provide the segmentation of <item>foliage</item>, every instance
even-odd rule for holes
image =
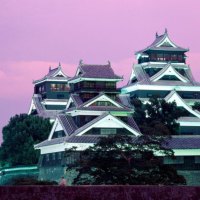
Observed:
[[[200,111],[200,102],[195,102],[193,106],[191,107],[195,110],[196,110]]]
[[[167,156],[173,156],[173,151],[164,147],[164,145],[161,145],[160,140],[155,137],[150,137],[146,136],[138,138],[137,139],[133,137],[124,135],[113,135],[115,136],[102,137],[98,143],[90,147],[81,153],[80,159],[79,159],[70,165],[68,165],[68,170],[75,169],[78,171],[78,176],[74,180],[74,184],[91,184],[95,185],[106,184],[128,184],[132,185],[159,184],[169,185],[178,184],[185,184],[185,180],[182,176],[178,175],[176,171],[169,166],[163,165],[161,157],[156,156],[154,152]],[[66,156],[70,157],[75,149],[71,149],[66,151]]]
[[[0,160],[5,164],[3,165],[8,164],[11,166],[22,165],[27,165],[34,164],[38,162],[39,152],[34,150],[34,149],[33,145],[42,141],[46,139],[51,129],[51,125],[49,121],[49,119],[44,119],[40,117],[36,116],[33,116],[25,114],[19,114],[21,115],[16,115],[10,119],[8,125],[3,128],[3,142],[0,148]]]
[[[80,153],[80,159],[73,155],[73,151],[75,154],[76,148],[68,149],[66,152],[67,160],[72,161],[71,157],[76,158],[76,161],[71,163],[67,163],[68,169],[66,170],[77,169],[78,175],[74,180],[74,184],[129,184],[133,185],[138,184],[162,184],[166,185],[181,184],[186,184],[184,177],[177,174],[177,171],[170,166],[163,164],[163,156],[174,157],[172,149],[167,149],[167,142],[171,135],[177,134],[180,125],[176,122],[179,117],[185,115],[184,111],[178,108],[175,102],[169,103],[163,100],[154,97],[149,99],[149,103],[144,104],[138,99],[132,99],[132,103],[135,107],[134,118],[144,136],[137,138],[125,135],[115,135],[107,137],[102,137],[99,142]]]
[[[132,104],[133,104],[135,108],[135,112],[133,116],[140,129],[143,134],[148,135],[152,135],[169,136],[178,133],[179,125],[176,121],[179,117],[184,115],[185,114],[183,110],[177,107],[175,102],[169,103],[162,99],[160,99],[153,97],[154,98],[150,98],[148,103],[144,104],[138,99],[137,98],[133,99],[132,100]]]

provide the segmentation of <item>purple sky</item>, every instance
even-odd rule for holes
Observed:
[[[60,60],[65,72],[72,77],[81,58],[86,63],[105,64],[109,59],[116,73],[125,77],[124,85],[130,74],[132,65],[134,61],[134,52],[143,48],[150,44],[154,39],[156,30],[160,35],[167,28],[171,37],[177,44],[186,48],[190,47],[190,53],[188,53],[188,62],[191,66],[193,72],[196,79],[200,81],[200,69],[198,69],[200,62],[200,28],[199,24],[200,14],[200,2],[197,0],[139,0],[27,0],[1,0],[0,7],[0,116],[0,134],[2,128],[14,114],[27,112],[30,104],[33,91],[32,80],[40,78],[47,72],[50,65],[57,66]]]

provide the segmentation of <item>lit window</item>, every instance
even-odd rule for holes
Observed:
[[[157,60],[162,61],[164,60],[163,55],[164,54],[157,54]]]
[[[171,60],[174,61],[178,60],[177,59],[177,55],[176,54],[172,54],[171,56]]]
[[[51,84],[51,91],[69,91],[69,85],[67,84]]]

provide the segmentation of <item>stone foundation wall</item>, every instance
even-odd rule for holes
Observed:
[[[166,200],[170,199],[183,200],[193,199],[196,200],[200,198],[200,187],[175,186],[170,187],[160,186],[78,186],[74,187],[66,186],[68,187],[60,186],[16,186],[18,187],[10,186],[2,186],[0,189],[0,199],[3,200],[65,200],[63,199],[71,200],[162,200]]]
[[[59,180],[60,180],[63,175],[64,177],[65,172],[65,168],[61,166],[52,166],[48,167],[43,167],[39,168],[39,175],[38,179],[40,180],[44,180],[55,181],[59,182]]]
[[[39,178],[37,179],[42,180],[46,180],[59,182],[62,176],[64,176],[68,183],[68,185],[72,185],[73,180],[76,176],[77,174],[74,170],[68,171],[66,173],[66,167],[59,166],[55,166],[53,167],[41,167],[39,170]]]
[[[200,186],[200,171],[198,170],[178,170],[178,174],[183,175],[185,178],[187,182],[187,185],[192,186]]]

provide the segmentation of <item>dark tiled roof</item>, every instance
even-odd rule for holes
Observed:
[[[66,139],[66,142],[71,143],[97,143],[102,136],[100,136],[94,135],[96,136],[90,135],[84,135],[82,136],[73,136]]]
[[[161,65],[159,64],[157,65],[153,64],[149,64],[145,66],[138,64],[134,65],[134,71],[137,82],[133,83],[130,82],[128,85],[133,85],[137,84],[142,85],[146,85],[150,84],[155,85],[169,85],[186,86],[199,85],[199,83],[195,81],[192,75],[191,71],[189,67],[185,65],[176,65],[172,63],[166,63]],[[189,82],[176,81],[170,80],[171,81],[164,80],[152,81],[150,80],[159,76],[167,70],[170,66],[174,68],[174,69],[181,77]],[[147,67],[148,65],[148,68],[161,68],[161,70],[157,72],[157,73],[150,77],[149,76],[145,71],[144,68]],[[185,69],[186,77],[186,78],[182,75],[176,70],[177,66],[178,68],[182,67]]]
[[[110,65],[111,64],[104,65],[100,65],[84,64],[80,64],[79,69],[82,73],[81,74],[74,77],[69,80],[74,80],[78,78],[92,78],[109,79],[121,79],[123,78],[115,74],[113,70]]]
[[[121,108],[113,106],[94,106],[84,107],[80,106],[82,107],[77,108],[77,110],[85,110],[100,111],[121,111],[132,112],[131,109],[125,108]]]
[[[173,149],[200,149],[200,135],[198,136],[194,136],[174,136],[169,140],[167,140],[167,144],[164,145],[165,147]],[[76,136],[57,138],[49,140],[46,140],[36,145],[35,144],[35,148],[39,148],[45,146],[60,144],[65,142],[70,143],[97,143],[102,136],[98,135],[94,136],[90,135],[85,135],[81,136]],[[137,137],[133,137],[134,141]]]
[[[199,149],[200,147],[200,135],[198,136],[192,135],[194,136],[173,136],[172,139],[168,140],[167,148],[168,147],[174,149]]]
[[[71,98],[73,99],[74,103],[76,106],[77,107],[81,106],[83,103],[83,102],[78,94],[71,94]]]
[[[33,83],[37,83],[43,81],[47,79],[56,80],[66,81],[70,78],[66,76],[67,77],[54,77],[55,74],[61,70],[62,71],[60,64],[57,68],[51,69],[50,67],[48,74],[46,75],[42,78],[38,80],[33,81]]]
[[[127,124],[131,127],[138,131],[139,133],[140,131],[140,130],[135,121],[133,118],[134,117],[127,117]]]
[[[146,48],[142,50],[136,52],[136,54],[145,52],[149,50],[154,50],[169,51],[181,51],[186,52],[189,50],[178,46],[177,44],[176,47],[171,47],[165,46],[157,47],[157,45],[161,43],[165,38],[169,38],[168,35],[168,34],[166,31],[163,35],[157,36],[156,37],[156,38],[153,43]]]
[[[56,67],[58,68],[51,69],[50,67],[49,72],[46,76],[47,78],[52,77],[53,77],[54,74],[60,70],[60,67]]]
[[[35,148],[39,148],[45,146],[54,145],[63,143],[65,141],[65,137],[60,137],[62,138],[57,138],[49,140],[46,140],[42,142],[35,145],[34,146]]]
[[[108,113],[105,113],[97,117],[83,126],[76,130],[73,135],[77,135],[78,134],[87,128],[91,126],[102,119],[111,114]],[[114,116],[113,117],[125,124],[139,133],[141,133],[138,127],[133,119],[129,118],[128,119],[128,123],[123,122],[122,120]]]
[[[134,65],[134,70],[136,78],[138,81],[142,81],[147,84],[151,83],[150,82],[148,74],[145,72],[141,65],[137,64],[139,65]]]
[[[62,111],[58,110],[47,110],[43,104],[40,102],[42,102],[42,98],[40,94],[34,94],[33,97],[33,101],[36,108],[37,112],[38,115],[44,118],[48,118],[55,119],[57,115],[58,114]]]
[[[132,109],[129,107],[127,107],[120,102],[114,100],[110,98],[110,97],[103,93],[100,93],[100,94],[89,100],[83,103],[79,96],[77,95],[73,96],[71,95],[72,98],[74,98],[74,101],[76,105],[76,108],[70,108],[65,111],[72,111],[76,109],[77,110],[84,110],[101,111],[119,111],[132,112]],[[86,105],[100,97],[103,96],[103,95],[120,105],[122,107],[118,107],[113,105],[114,106],[91,106],[91,105],[87,107],[83,107]],[[75,100],[75,98],[76,98],[78,99]]]
[[[78,130],[78,128],[75,123],[72,117],[64,114],[59,114],[57,117],[61,124],[65,133],[66,133],[66,135],[70,136],[77,128]]]
[[[61,111],[59,110],[45,110],[43,111],[38,115],[44,118],[46,118],[55,119],[57,116]]]
[[[113,70],[110,65],[110,64],[106,65],[82,65],[79,67],[83,70],[84,74],[83,72],[83,77],[92,78],[101,78],[116,79],[120,79],[122,78],[116,75],[115,74]]]
[[[118,99],[119,97],[120,102],[124,105],[129,108],[133,108],[134,107],[130,102],[130,98],[129,94],[119,94]]]
[[[66,139],[66,142],[71,143],[96,143],[102,138],[107,136],[99,135],[83,135],[81,136],[76,136],[70,137]],[[133,141],[135,141],[137,138],[138,137],[132,136]]]
[[[41,103],[42,99],[41,95],[37,94],[34,94],[33,97],[33,101],[35,106],[38,113],[39,114],[43,112],[45,110],[46,110],[43,104]]]

